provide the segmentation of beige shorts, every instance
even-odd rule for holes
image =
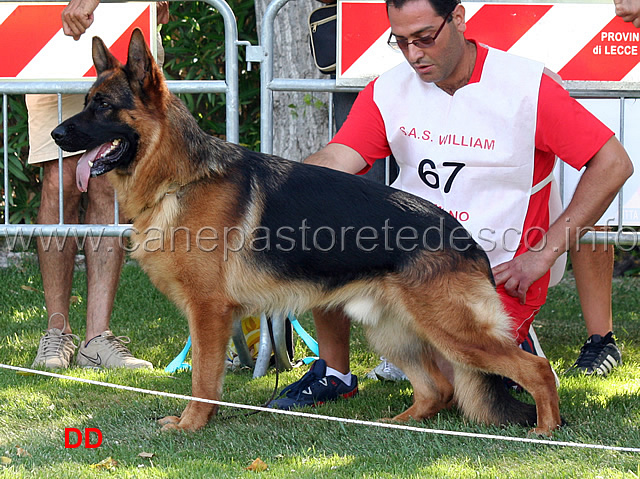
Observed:
[[[28,110],[29,154],[28,163],[33,164],[58,159],[58,148],[51,136],[51,131],[60,123],[58,119],[58,94],[31,94],[26,96],[26,102]],[[78,94],[62,94],[62,121],[82,111],[84,104],[84,95]],[[63,157],[71,156],[78,153],[63,152]]]
[[[29,152],[28,163],[33,164],[58,159],[58,148],[51,136],[51,132],[60,122],[58,118],[58,94],[30,94],[25,96],[28,113]],[[80,112],[84,107],[84,94],[62,94],[62,121]],[[158,64],[162,67],[164,60],[164,50],[158,38],[157,49]],[[63,157],[68,157],[82,152],[63,152]]]

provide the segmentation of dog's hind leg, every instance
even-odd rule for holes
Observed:
[[[192,396],[199,398],[217,400],[221,398],[223,380],[225,371],[225,359],[226,349],[232,334],[232,323],[233,319],[231,308],[225,307],[223,302],[213,301],[206,304],[191,304],[188,313],[189,328],[192,341]],[[158,422],[163,426],[163,430],[171,429],[196,430],[205,426],[218,409],[218,405],[196,401],[190,401],[180,417],[170,416],[162,419]]]
[[[496,347],[480,352],[474,350],[474,365],[480,369],[501,376],[510,378],[519,384],[530,393],[536,403],[537,421],[537,427],[531,431],[536,434],[549,435],[562,424],[559,409],[559,400],[554,377],[551,367],[547,359],[535,356],[511,345],[496,345]]]
[[[419,420],[427,419],[432,417],[442,410],[450,407],[454,396],[454,389],[448,379],[443,375],[435,361],[433,355],[429,353],[422,356],[421,360],[415,363],[406,363],[399,359],[390,359],[396,366],[400,367],[411,382],[414,392],[414,402],[408,409],[394,417],[391,421],[398,422],[405,422],[410,419]]]
[[[430,283],[430,289],[423,285],[407,288],[401,293],[403,302],[419,335],[435,347],[454,365],[456,372],[455,385],[455,400],[468,417],[482,422],[495,424],[516,423],[528,423],[532,406],[520,402],[508,394],[502,394],[505,389],[495,375],[509,377],[523,386],[532,396],[536,403],[537,413],[537,426],[534,433],[549,434],[561,424],[558,396],[553,375],[548,361],[522,351],[511,338],[510,321],[503,308],[500,299],[488,279],[471,273],[465,275],[453,273]]]
[[[429,344],[421,340],[417,334],[411,329],[399,328],[397,324],[381,320],[375,329],[368,330],[368,337],[371,344],[389,360],[403,371],[411,383],[414,391],[414,403],[407,410],[391,419],[394,422],[405,422],[410,419],[419,420],[426,419],[434,416],[443,409],[451,406],[454,393],[454,389],[450,382],[443,374],[436,363],[433,349]],[[388,327],[384,327],[385,322]]]

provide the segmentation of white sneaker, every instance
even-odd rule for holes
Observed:
[[[84,341],[80,345],[76,362],[78,366],[89,368],[114,368],[121,367],[133,369],[142,368],[153,369],[153,365],[148,361],[136,358],[131,353],[125,345],[129,343],[130,339],[124,336],[115,337],[111,331],[107,330],[89,341],[86,345]]]
[[[385,358],[381,357],[381,362],[371,371],[365,377],[376,380],[399,381],[404,380],[408,380],[407,376],[396,366]]]
[[[65,369],[69,367],[73,358],[74,352],[77,346],[73,339],[79,340],[77,335],[64,333],[59,329],[53,328],[46,331],[45,335],[40,340],[36,357],[31,368],[42,367],[50,369]]]

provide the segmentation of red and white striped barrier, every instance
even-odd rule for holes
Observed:
[[[126,61],[128,45],[131,33],[135,27],[141,28],[154,54],[156,49],[155,39],[157,28],[155,3],[132,2],[123,4],[100,4],[94,14],[95,21],[78,42],[65,35],[62,30],[61,13],[67,3],[48,4],[30,3],[0,3],[0,78],[26,80],[59,79],[63,80],[80,79],[95,76],[91,55],[91,42],[93,36],[100,36],[119,60]]]
[[[559,73],[564,80],[629,82],[640,81],[640,30],[616,17],[612,2],[579,4],[562,3],[552,4],[520,4],[463,2],[466,12],[467,36],[485,44],[545,63],[548,68]],[[339,19],[338,84],[360,86],[404,60],[402,53],[391,50],[386,43],[390,32],[384,0],[340,0],[339,5]]]

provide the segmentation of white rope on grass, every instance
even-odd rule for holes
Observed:
[[[257,406],[226,402],[194,397],[185,395],[145,389],[64,375],[47,371],[37,370],[4,364],[0,364],[0,368],[11,370],[21,373],[40,375],[63,379],[94,385],[158,396],[199,402],[223,406],[291,416],[366,426],[441,435],[506,441],[555,446],[581,448],[625,452],[640,453],[640,448],[611,446],[529,438],[522,438],[478,433],[451,431],[417,427],[398,424],[359,420],[322,415],[268,408]]]

